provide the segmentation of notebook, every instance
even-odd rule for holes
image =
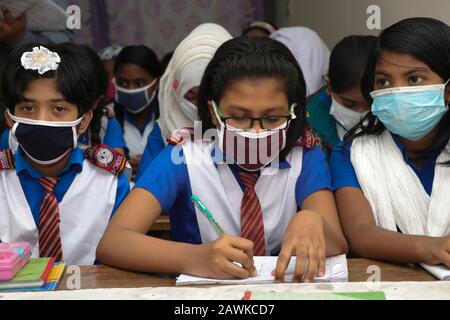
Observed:
[[[10,281],[0,281],[0,289],[32,288],[38,288],[42,287],[45,283],[52,268],[54,263],[54,258],[37,258],[35,259],[30,259],[23,269]]]
[[[257,272],[257,276],[244,279],[222,280],[219,279],[203,278],[183,274],[178,277],[176,283],[177,286],[187,285],[220,284],[263,284],[274,283],[275,281],[272,271],[275,270],[278,257],[264,256],[254,257],[254,261]],[[315,278],[313,282],[344,282],[348,281],[348,273],[346,255],[342,255],[338,256],[327,258],[325,276]],[[296,257],[292,257],[285,274],[285,282],[292,282],[292,278],[295,270]]]
[[[4,290],[0,290],[0,291],[4,292],[4,291],[8,292],[31,291],[55,291],[58,286],[64,274],[65,269],[66,265],[64,262],[55,262],[50,272],[48,277],[45,282],[45,285],[41,287],[31,288],[21,288]]]
[[[434,276],[438,279],[444,281],[450,281],[450,269],[443,265],[439,265],[433,266],[425,264],[420,264],[423,268]]]
[[[301,292],[286,292],[264,291],[247,291],[242,298],[242,300],[386,300],[385,292],[315,292],[311,293]]]
[[[0,0],[0,7],[5,7],[9,9],[12,15],[16,18],[25,12],[27,16],[27,29],[35,31],[57,31],[66,29],[66,23],[67,19],[65,11],[51,0]],[[0,21],[4,20],[3,13],[0,13]]]

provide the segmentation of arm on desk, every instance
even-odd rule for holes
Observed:
[[[104,263],[126,269],[148,272],[179,273],[185,273],[198,276],[228,279],[229,278],[246,278],[254,271],[252,251],[254,245],[249,241],[241,238],[225,236],[211,243],[195,245],[164,240],[145,235],[161,213],[161,207],[157,199],[150,192],[136,187],[124,201],[111,221],[97,249],[97,258]],[[233,261],[241,263],[243,267],[236,266]]]
[[[442,263],[450,268],[450,237],[441,237],[437,238],[424,236],[409,235],[391,231],[381,228],[376,225],[370,205],[360,189],[347,187],[336,190],[336,200],[343,229],[349,243],[350,249],[356,254],[361,257],[403,263],[425,263],[433,265]]]

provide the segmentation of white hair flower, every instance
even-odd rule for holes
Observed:
[[[25,52],[21,57],[21,63],[23,67],[27,70],[37,70],[39,74],[43,74],[48,71],[57,69],[61,60],[59,55],[55,52],[50,51],[50,50],[43,46],[34,47],[32,51]]]

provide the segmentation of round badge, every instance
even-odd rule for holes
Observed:
[[[112,151],[106,148],[100,147],[96,153],[95,158],[99,163],[105,166],[107,166],[111,164],[114,160],[114,155]]]

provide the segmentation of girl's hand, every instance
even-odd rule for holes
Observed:
[[[212,242],[198,246],[198,251],[192,255],[188,273],[196,276],[220,279],[233,279],[237,278],[244,279],[256,274],[256,270],[254,266],[253,257],[253,243],[246,239],[238,237],[224,236]],[[241,264],[242,267],[236,264],[237,263]]]
[[[434,265],[443,264],[450,269],[450,236],[445,237],[436,237],[438,238],[430,237],[423,240],[425,241],[421,241],[420,247],[419,249],[423,258],[423,262],[427,264]]]
[[[275,278],[277,282],[284,282],[284,274],[290,261],[291,257],[295,255],[297,257],[295,270],[292,282],[312,282],[315,276],[324,276],[325,272],[326,254],[326,250],[324,230],[324,223],[320,214],[309,210],[305,210],[299,212],[292,220],[288,227],[283,240],[275,271]]]

